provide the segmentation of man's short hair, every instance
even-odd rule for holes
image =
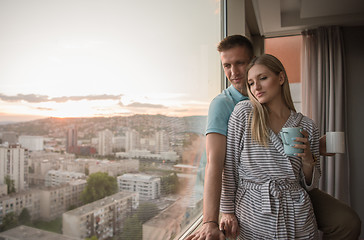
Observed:
[[[246,47],[246,48],[249,52],[250,57],[252,58],[254,55],[253,45],[249,39],[241,35],[232,35],[225,38],[218,44],[217,49],[220,52],[222,52],[230,49],[236,47]]]

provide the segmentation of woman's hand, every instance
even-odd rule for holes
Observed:
[[[230,214],[222,213],[222,216],[220,222],[220,229],[224,232],[226,237],[229,238],[236,239],[239,233],[239,227],[237,219],[235,215],[234,214]]]
[[[306,183],[309,185],[311,184],[313,175],[313,169],[315,165],[315,160],[313,156],[310,148],[310,144],[308,140],[308,132],[304,130],[300,130],[303,135],[303,137],[296,137],[296,142],[301,142],[304,144],[295,144],[293,147],[300,149],[303,149],[303,153],[297,153],[294,155],[301,157],[302,161],[302,168]]]
[[[314,164],[314,159],[312,153],[311,154],[310,144],[308,140],[308,132],[302,129],[300,131],[303,135],[303,137],[296,137],[295,143],[296,142],[300,142],[304,144],[296,144],[292,147],[299,149],[303,149],[303,153],[297,153],[294,155],[301,157],[302,159],[302,163],[305,164]]]

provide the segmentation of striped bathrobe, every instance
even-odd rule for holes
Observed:
[[[240,228],[239,239],[317,239],[318,235],[316,222],[310,199],[306,192],[317,186],[321,174],[319,162],[313,170],[313,176],[310,186],[306,182],[303,174],[301,157],[287,156],[284,152],[282,140],[279,135],[270,130],[269,147],[264,147],[252,141],[251,132],[251,124],[249,119],[252,106],[249,100],[237,104],[229,120],[227,139],[227,150],[223,176],[221,202],[220,208],[222,213],[234,213],[238,220]],[[284,127],[301,127],[308,132],[312,155],[319,156],[319,137],[318,130],[313,121],[299,113],[292,112]]]

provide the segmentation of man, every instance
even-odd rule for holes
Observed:
[[[207,162],[205,172],[204,197],[203,202],[203,224],[200,229],[185,239],[190,240],[221,240],[226,239],[223,230],[228,238],[233,238],[237,237],[239,231],[238,222],[234,215],[228,214],[222,214],[220,225],[218,224],[220,200],[222,183],[222,173],[224,165],[226,146],[227,127],[229,118],[236,104],[240,101],[247,99],[247,95],[244,89],[245,74],[245,70],[250,61],[254,56],[252,44],[248,39],[240,35],[234,35],[226,38],[219,43],[218,49],[225,74],[231,84],[229,88],[226,89],[211,102],[208,115],[208,124],[206,134],[206,144]],[[318,227],[324,234],[324,239],[358,239],[360,234],[361,222],[357,214],[350,208],[336,199],[317,189],[315,189],[309,192],[314,209]],[[320,142],[320,153],[325,155],[326,151],[325,144],[321,144],[326,139],[322,138]]]

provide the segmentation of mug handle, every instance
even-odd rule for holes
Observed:
[[[289,133],[288,132],[282,131],[281,132],[282,141],[284,145],[288,145],[288,141],[287,143],[285,136],[285,133]]]

